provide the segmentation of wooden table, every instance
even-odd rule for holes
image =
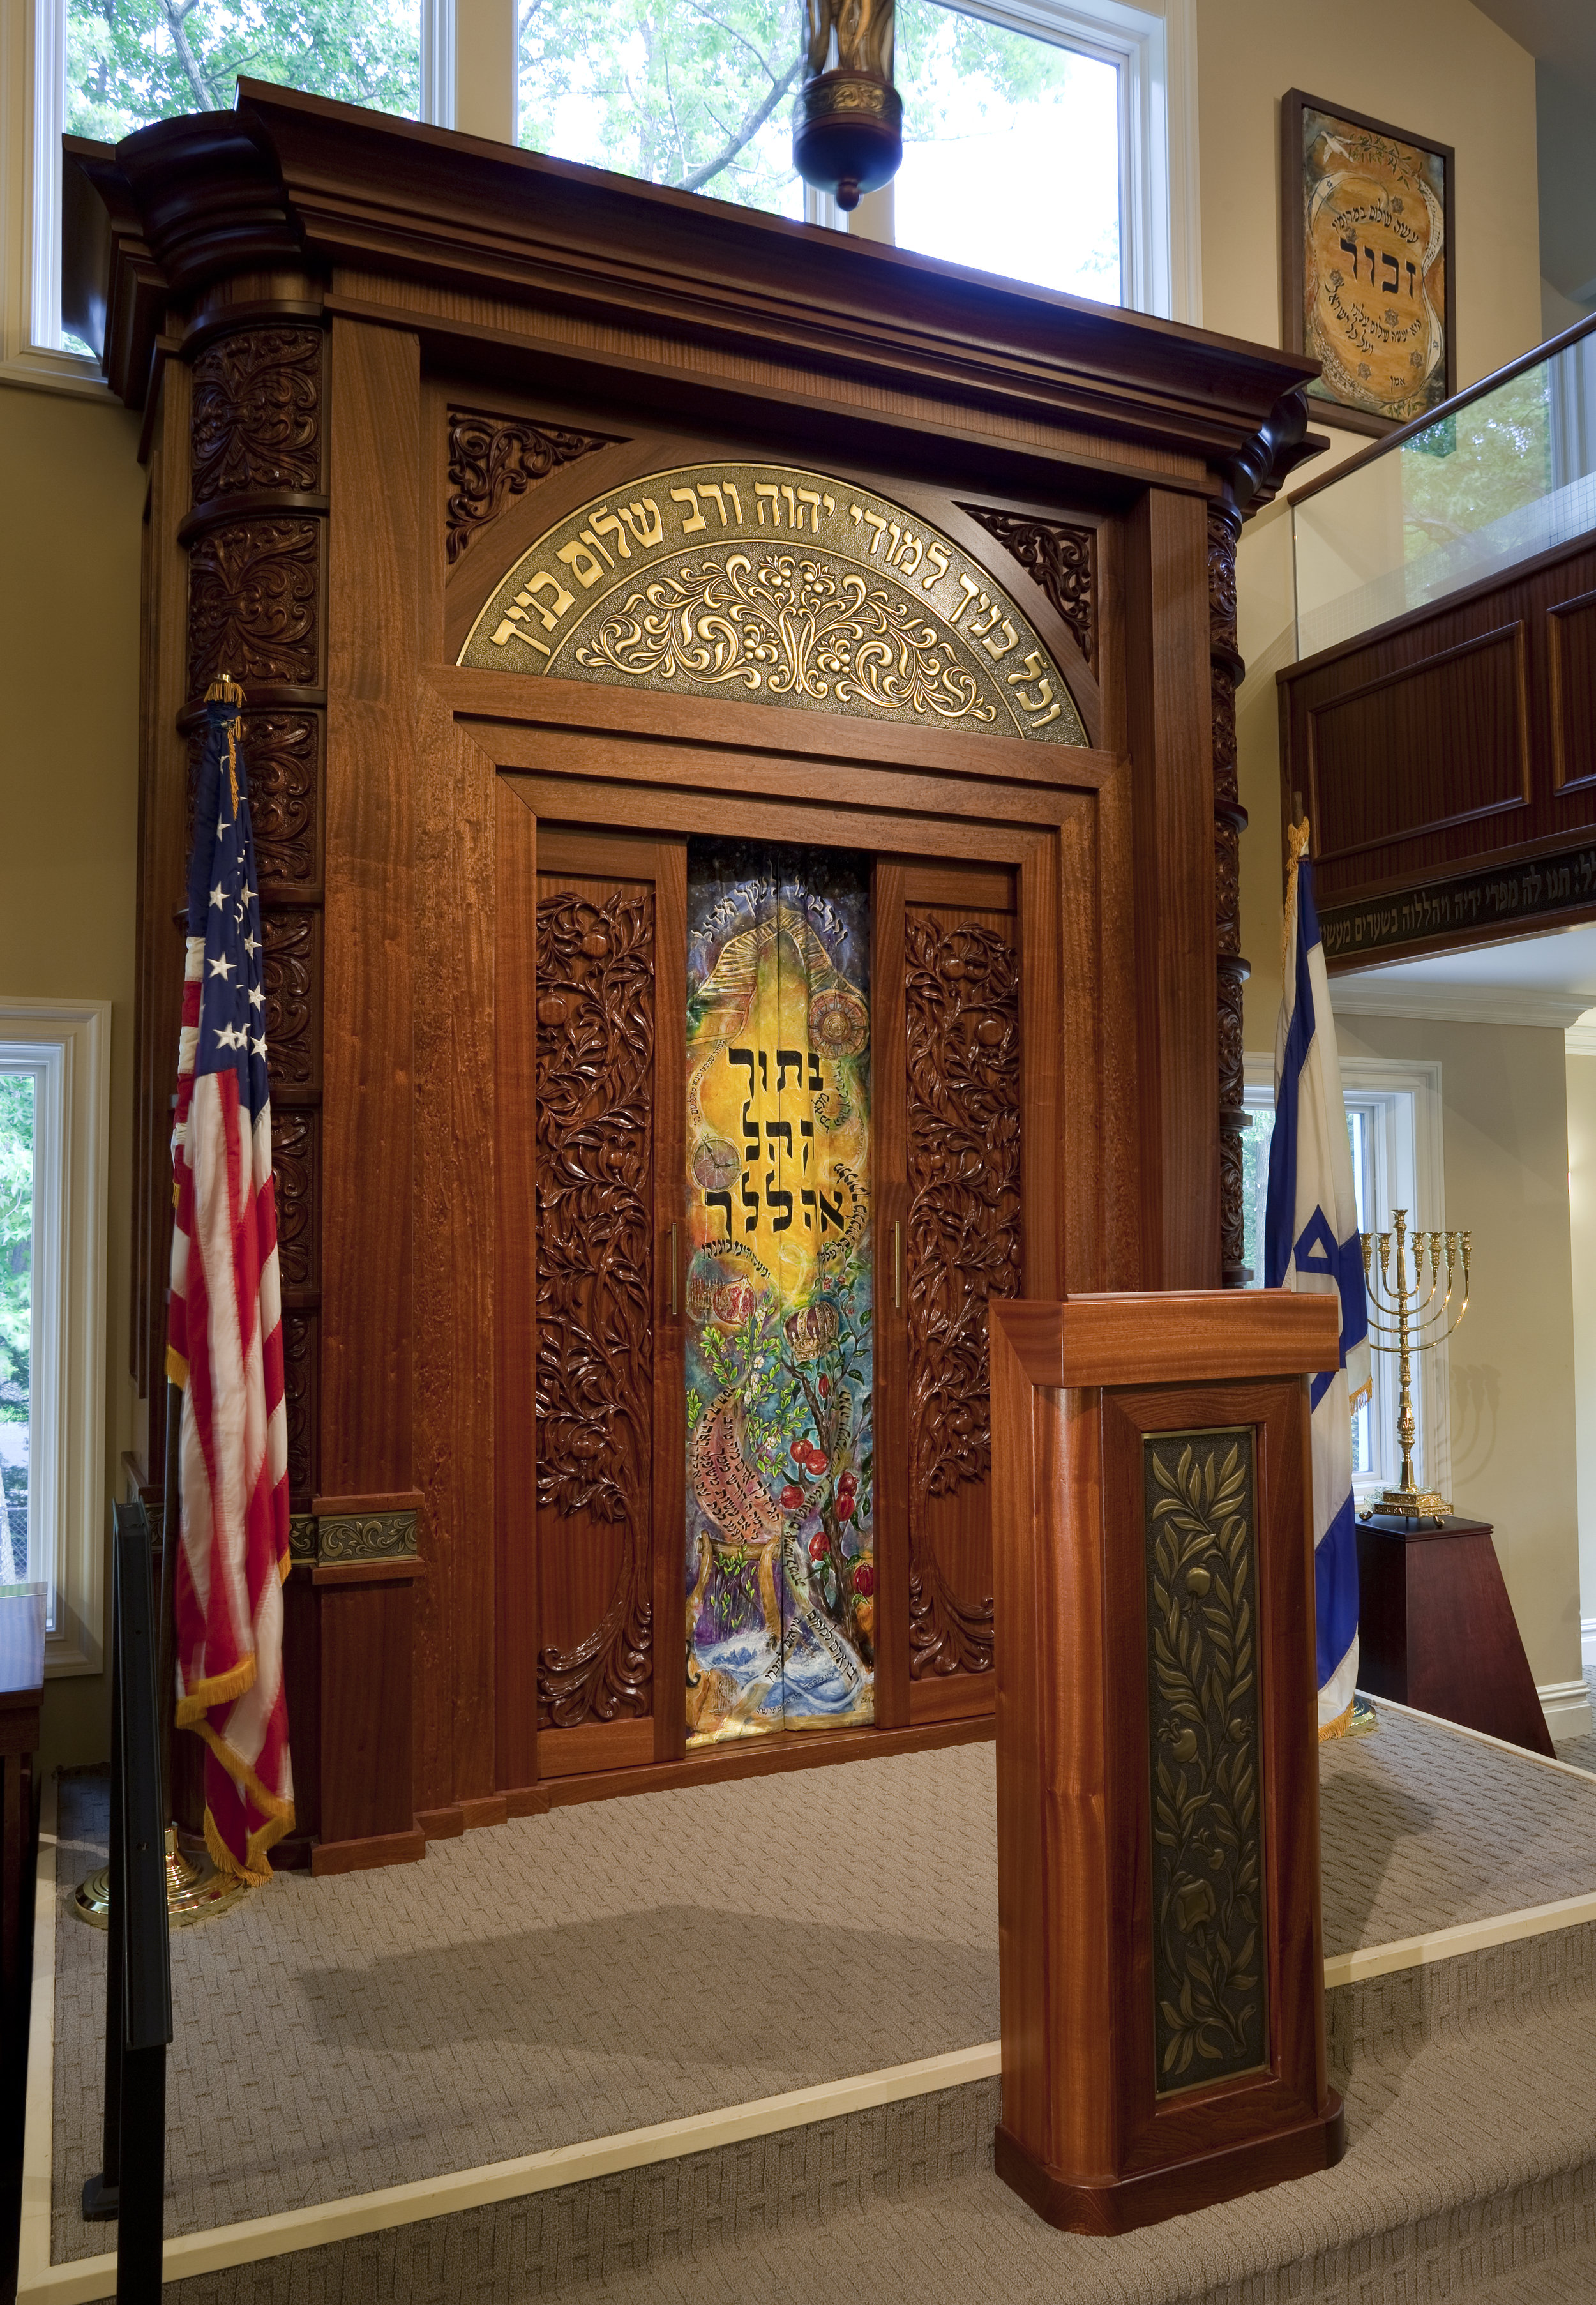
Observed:
[[[1360,1592],[1360,1688],[1375,1697],[1386,1697],[1553,1758],[1554,1749],[1493,1544],[1492,1525],[1454,1514],[1435,1521],[1378,1515],[1358,1524]]]
[[[21,2030],[22,1898],[32,1827],[32,1756],[38,1748],[42,1687],[0,1692],[0,2046],[8,2063]]]

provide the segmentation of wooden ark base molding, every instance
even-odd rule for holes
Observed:
[[[1308,1374],[1337,1364],[1335,1300],[1239,1292],[1087,1297],[993,1307],[999,1898],[1003,2109],[997,2170],[1044,2218],[1074,2232],[1114,2234],[1332,2165],[1345,2148],[1341,2101],[1326,2081]]]
[[[193,743],[206,686],[224,668],[241,685],[260,888],[296,1563],[285,1590],[285,1664],[301,1832],[285,1853],[323,1872],[412,1859],[435,1838],[573,1800],[989,1735],[994,1685],[988,1375],[977,1309],[991,1297],[1216,1287],[1240,1266],[1234,550],[1240,523],[1308,452],[1302,359],[941,266],[904,251],[245,81],[234,111],[161,123],[115,148],[71,145],[106,214],[67,253],[76,310],[104,307],[106,374],[143,421],[149,478],[141,702],[133,1368],[145,1396],[159,1382],[170,1241],[169,1136]],[[686,1213],[683,954],[688,843],[732,832],[858,859],[879,923],[870,1004],[876,1450],[875,1592],[850,1581],[847,1623],[873,1622],[876,1724],[688,1748],[683,1669],[683,1334],[670,1288],[672,1231]],[[615,1389],[636,1441],[626,1511],[607,1519],[539,1434],[539,905],[566,899],[647,913],[666,965],[644,1074],[657,1127],[634,1187],[635,1379]],[[708,657],[622,627],[659,584],[736,593]],[[984,1097],[997,1120],[978,1210],[945,1215],[932,1140]],[[951,1311],[925,1282],[937,1241],[958,1235],[969,1289]],[[980,1016],[948,956],[959,937],[980,943],[991,991]],[[931,990],[911,1013],[911,962]]]

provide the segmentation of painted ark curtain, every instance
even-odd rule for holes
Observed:
[[[688,1743],[872,1720],[876,1580],[872,1534],[872,1325],[870,1099],[869,866],[826,850],[708,841],[691,843],[688,860],[686,1671]]]

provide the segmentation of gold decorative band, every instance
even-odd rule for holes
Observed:
[[[896,125],[902,123],[902,100],[894,88],[875,78],[832,73],[808,82],[800,91],[798,109],[802,117],[809,119],[840,113],[870,115]]]

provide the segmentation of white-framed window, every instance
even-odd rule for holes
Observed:
[[[0,1584],[41,1584],[47,1590],[47,1672],[95,1672],[102,1668],[107,1170],[110,1003],[0,999],[0,1476],[6,1505],[0,1536]]]
[[[63,328],[61,134],[111,140],[158,117],[229,104],[240,72],[538,149],[892,242],[963,264],[1193,323],[1201,319],[1193,0],[898,0],[897,76],[906,111],[905,163],[895,185],[865,199],[851,221],[799,183],[791,167],[790,99],[796,81],[802,0],[0,0],[0,376],[70,390],[104,392],[97,360]]]
[[[1445,1229],[1440,1065],[1342,1055],[1340,1062],[1360,1231],[1393,1232],[1395,1210],[1406,1210],[1409,1230]],[[1371,1353],[1371,1395],[1354,1415],[1354,1490],[1361,1503],[1368,1492],[1397,1483],[1400,1472],[1396,1356],[1374,1349]],[[1255,1286],[1263,1286],[1263,1225],[1274,1113],[1273,1059],[1249,1053],[1246,1058],[1246,1104],[1252,1124],[1244,1135],[1246,1257]],[[1419,1484],[1447,1493],[1450,1467],[1447,1348],[1444,1343],[1414,1357],[1413,1391],[1416,1433],[1414,1467]],[[1383,1329],[1396,1323],[1371,1300],[1371,1343],[1384,1343]],[[1371,1266],[1378,1282],[1380,1268],[1377,1248]],[[1423,1289],[1430,1286],[1427,1263]]]

